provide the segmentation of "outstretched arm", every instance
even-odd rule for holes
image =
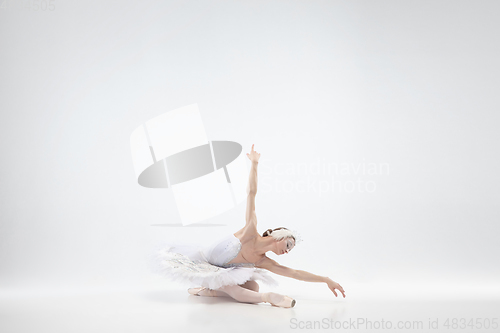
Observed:
[[[276,274],[292,278],[303,281],[312,282],[321,282],[326,283],[332,292],[337,296],[335,289],[339,290],[345,299],[345,292],[341,286],[336,282],[327,277],[317,275],[301,270],[297,270],[281,265],[275,261],[265,256],[259,263],[256,267],[263,268],[268,270]]]
[[[247,204],[245,217],[246,219],[246,226],[250,225],[256,228],[257,222],[255,211],[255,198],[257,191],[257,172],[258,162],[260,155],[253,149],[254,145],[252,145],[252,151],[246,155],[251,160],[252,164],[251,171],[250,170],[249,180],[247,188]]]
[[[246,154],[252,163],[247,190],[249,193],[247,194],[254,194],[254,196],[257,192],[257,170],[258,164],[260,157],[260,153],[257,153],[254,149],[254,145],[253,143],[251,152]]]

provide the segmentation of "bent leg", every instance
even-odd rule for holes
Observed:
[[[199,296],[216,297],[224,296],[228,296],[227,294],[219,290],[215,290],[207,288],[197,287],[199,288],[192,288],[188,289],[188,292],[191,294],[195,294]]]
[[[207,288],[198,292],[198,295],[203,296],[213,297],[230,296],[220,288],[216,290]],[[241,287],[254,292],[258,292],[259,290],[259,286],[257,282],[252,280],[250,280],[238,286],[242,286]]]
[[[235,285],[231,286],[227,286],[217,289],[218,290],[205,289],[197,293],[202,296],[229,296],[236,300],[240,302],[247,303],[257,303],[266,302],[276,306],[284,307],[289,308],[295,306],[295,300],[287,296],[286,296],[272,292],[262,293],[257,292],[243,287],[243,285]],[[251,283],[248,285],[252,285]]]
[[[230,296],[224,292],[219,289],[216,290],[212,289],[206,289],[199,293],[202,296],[220,297],[227,296],[225,297]]]

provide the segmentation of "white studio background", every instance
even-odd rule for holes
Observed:
[[[492,284],[500,278],[499,258],[499,116],[500,1],[51,1],[53,10],[34,10],[34,2],[4,0],[8,7],[0,9],[0,132],[1,138],[0,283],[5,288],[141,284],[151,276],[146,259],[156,244],[169,241],[205,243],[243,227],[245,204],[205,222],[207,226],[181,227],[172,192],[139,187],[132,164],[129,140],[131,132],[146,120],[182,106],[198,103],[209,140],[238,141],[247,153],[253,143],[262,156],[259,166],[259,190],[256,203],[260,231],[281,226],[299,230],[304,241],[287,256],[269,256],[288,266],[331,277],[346,288],[353,283],[419,284],[454,283]]]

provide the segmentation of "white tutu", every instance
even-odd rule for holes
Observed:
[[[270,276],[266,270],[254,267],[253,263],[236,263],[228,264],[228,262],[235,258],[241,249],[241,244],[238,238],[231,234],[207,248],[203,248],[195,245],[167,246],[157,251],[154,259],[155,273],[159,274],[177,282],[194,284],[213,289],[218,289],[225,286],[242,284],[250,280],[258,280],[270,286],[277,286],[278,282]]]

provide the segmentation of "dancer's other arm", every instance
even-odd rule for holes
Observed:
[[[251,160],[252,164],[247,189],[248,198],[247,196],[246,219],[246,224],[247,226],[251,225],[256,228],[257,222],[255,211],[255,198],[257,191],[257,172],[258,162],[261,154],[254,151],[254,145],[253,143],[251,152],[247,153],[247,157]]]
[[[293,269],[285,266],[281,265],[275,261],[265,256],[259,263],[256,267],[263,268],[268,270],[276,274],[292,278],[303,281],[312,282],[321,282],[326,283],[332,292],[337,296],[335,289],[339,290],[345,299],[345,292],[341,285],[327,277],[317,275],[310,273],[306,271]]]
[[[247,191],[250,194],[254,194],[254,196],[257,192],[257,170],[258,164],[260,157],[260,153],[257,153],[254,149],[254,145],[253,143],[251,152],[246,154],[252,163],[251,172],[250,170],[249,180],[248,184]]]

